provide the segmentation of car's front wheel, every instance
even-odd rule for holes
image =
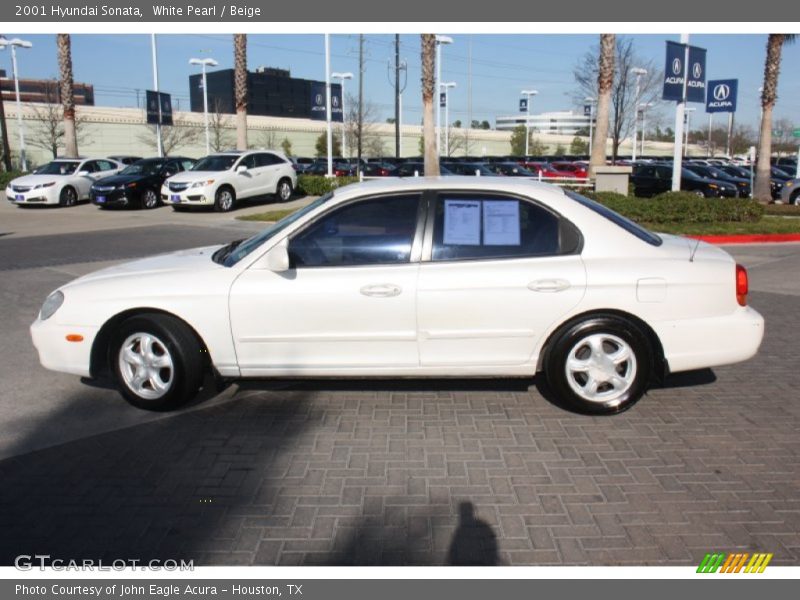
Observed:
[[[218,212],[228,212],[232,210],[235,204],[235,196],[233,190],[227,186],[219,189],[215,196],[214,210]]]
[[[800,205],[800,190],[798,190],[794,192],[790,198],[790,204],[795,205]]]
[[[188,326],[177,318],[161,314],[146,314],[129,318],[119,327],[111,349],[111,361],[120,391],[127,401],[138,408],[157,411],[169,410],[184,404],[196,396],[201,384],[203,375],[203,363],[200,344]]]
[[[647,389],[653,369],[653,350],[647,337],[636,324],[625,318],[609,315],[592,317],[567,324],[554,334],[543,363],[543,371],[550,389],[567,408],[586,414],[615,414],[625,411],[638,401]]]
[[[278,184],[276,192],[277,197],[280,202],[286,202],[290,200],[293,193],[293,189],[292,185],[291,180],[287,179],[282,179]]]
[[[65,207],[69,207],[74,206],[77,202],[77,194],[74,188],[70,186],[66,186],[60,191],[59,202],[60,206]]]
[[[146,189],[142,194],[141,200],[141,204],[144,209],[152,209],[158,206],[159,202],[159,198],[157,193],[151,189]]]

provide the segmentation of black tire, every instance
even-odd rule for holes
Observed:
[[[147,210],[152,209],[158,207],[160,203],[160,199],[159,195],[155,190],[151,189],[145,189],[140,196],[140,207]]]
[[[283,178],[277,184],[275,196],[278,201],[282,203],[291,200],[292,195],[294,191],[290,178]]]
[[[800,205],[800,190],[796,190],[790,197],[790,204],[793,205]]]
[[[222,186],[217,191],[215,196],[214,209],[217,212],[229,212],[235,207],[236,201],[235,191],[229,186]]]
[[[189,327],[177,318],[168,315],[149,313],[132,317],[126,320],[119,326],[110,346],[109,360],[120,392],[129,403],[138,408],[154,411],[164,411],[173,409],[186,403],[195,397],[202,383],[204,367],[203,356],[200,343]],[[132,347],[136,347],[135,336],[148,335],[158,342],[153,344],[153,356],[160,357],[167,355],[172,366],[158,369],[159,378],[169,378],[169,384],[159,397],[146,397],[136,391],[128,382],[130,375],[123,374],[123,369],[127,370],[120,356],[127,341],[134,339]],[[150,384],[153,393],[158,393],[154,387]]]
[[[652,346],[646,334],[634,323],[627,319],[613,315],[598,315],[568,322],[553,335],[546,351],[542,369],[549,389],[564,407],[583,414],[602,415],[618,414],[632,407],[648,389],[654,369],[654,355]],[[576,386],[586,392],[590,377],[596,380],[589,370],[584,374],[578,372],[568,373],[568,361],[573,353],[579,360],[594,360],[594,355],[589,345],[589,339],[600,340],[605,358],[609,359],[608,351],[617,352],[621,347],[614,340],[618,340],[626,344],[634,357],[615,366],[613,362],[607,364],[620,376],[619,381],[630,380],[618,393],[610,380],[600,382],[595,388],[599,394],[593,401],[576,392]],[[585,358],[587,350],[590,356]]]
[[[60,192],[59,201],[59,205],[63,207],[68,207],[75,206],[78,200],[76,191],[73,187],[69,186],[65,186]]]

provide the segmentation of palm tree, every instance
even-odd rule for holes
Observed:
[[[590,168],[592,176],[596,167],[605,165],[606,157],[606,144],[608,133],[612,94],[614,80],[616,41],[615,34],[600,34],[600,47],[598,77],[598,89],[597,108]]]
[[[424,170],[425,176],[438,176],[440,172],[435,138],[434,113],[435,61],[435,34],[421,34],[422,89],[423,109]]]
[[[762,108],[762,120],[761,118],[754,196],[759,202],[768,203],[772,201],[770,179],[771,137],[773,109],[777,99],[777,87],[779,76],[782,48],[784,44],[795,40],[797,34],[769,34],[767,44],[767,51],[764,74],[763,88],[761,100]]]
[[[248,147],[247,134],[247,110],[248,98],[247,75],[247,39],[246,34],[234,34],[234,50],[235,72],[234,78],[235,96],[237,143],[238,150],[246,150]]]
[[[57,34],[57,46],[60,80],[60,86],[61,100],[63,108],[64,130],[65,156],[74,158],[78,157],[77,135],[75,121],[75,109],[73,89],[73,73],[71,53],[71,39],[69,34]]]

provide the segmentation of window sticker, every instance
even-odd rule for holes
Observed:
[[[481,242],[480,236],[481,230],[481,202],[469,200],[445,200],[444,221],[444,245],[467,245],[478,246]]]
[[[484,246],[520,246],[520,229],[519,202],[515,200],[504,201],[483,201],[483,218]]]

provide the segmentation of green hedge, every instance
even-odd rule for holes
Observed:
[[[800,205],[780,204],[765,205],[765,214],[779,216],[795,216],[800,217]]]
[[[328,178],[323,176],[313,175],[299,175],[297,181],[297,191],[302,194],[313,196],[320,196],[329,192],[335,189],[358,181],[358,177],[342,177]]]
[[[650,224],[685,223],[758,222],[764,214],[764,207],[754,200],[733,198],[717,199],[700,198],[692,193],[682,192],[667,192],[649,199],[636,198],[614,193],[603,192],[586,194],[619,213],[635,221]]]
[[[0,172],[0,186],[4,189],[6,188],[10,181],[24,175],[24,173],[17,171],[12,171],[8,172],[4,171],[5,172]]]

